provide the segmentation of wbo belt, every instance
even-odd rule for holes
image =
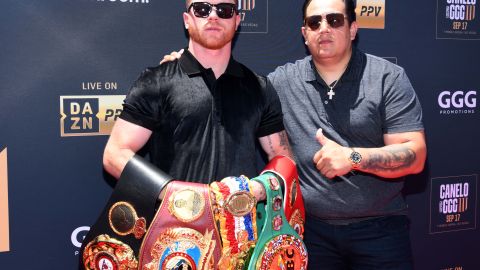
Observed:
[[[284,194],[283,199],[283,206],[286,218],[288,222],[303,239],[305,219],[305,211],[303,197],[301,191],[297,169],[293,160],[285,156],[276,156],[266,165],[261,174],[268,173],[266,172],[273,173],[280,181],[279,183]]]
[[[221,255],[221,246],[219,234],[215,226],[211,205],[209,188],[208,184],[174,181],[168,185],[165,196],[155,217],[144,239],[139,256],[139,269],[150,270],[185,269],[200,270],[215,269]]]

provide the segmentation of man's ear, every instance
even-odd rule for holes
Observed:
[[[307,42],[307,39],[306,30],[305,26],[302,26],[301,29],[302,36],[304,37],[305,42]]]
[[[189,13],[184,12],[183,14],[183,18],[185,29],[188,29],[189,25],[189,22],[191,18],[190,17],[188,14]]]
[[[237,31],[239,26],[241,22],[241,18],[240,14],[237,14],[236,17],[236,24],[235,31]]]
[[[352,22],[350,26],[350,31],[349,29],[351,38],[352,41],[355,40],[358,29],[358,24],[355,20],[354,22]]]

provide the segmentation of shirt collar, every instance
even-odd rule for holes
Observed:
[[[352,54],[344,74],[342,76],[342,81],[354,81],[360,79],[363,71],[362,65],[363,66],[366,58],[364,53],[363,53],[354,46],[352,48]],[[305,81],[313,81],[317,80],[316,70],[311,56],[308,56],[306,63],[305,72]]]
[[[189,75],[198,75],[208,70],[204,68],[187,48],[185,48],[183,53],[179,60],[180,65],[185,72]],[[224,74],[228,74],[237,77],[243,77],[244,75],[243,69],[241,64],[234,60],[232,56],[231,56],[228,64]]]

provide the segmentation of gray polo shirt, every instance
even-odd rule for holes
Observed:
[[[402,68],[381,58],[366,54],[354,48],[352,57],[345,72],[333,89],[335,93],[331,101],[327,93],[330,89],[314,69],[311,56],[279,67],[268,76],[279,95],[284,115],[284,122],[297,162],[307,213],[309,215],[335,223],[340,223],[393,214],[406,214],[407,207],[401,192],[403,185],[403,179],[383,179],[372,174],[360,173],[346,175],[348,181],[337,178],[330,180],[323,176],[314,166],[313,156],[321,147],[315,136],[317,129],[322,127],[324,135],[342,145],[352,147],[384,147],[383,134],[423,130],[421,106],[413,88]]]

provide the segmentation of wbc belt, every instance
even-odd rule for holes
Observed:
[[[139,269],[150,270],[160,270],[181,269],[202,270],[217,269],[217,264],[221,255],[221,245],[219,235],[214,223],[214,217],[211,207],[209,188],[206,184],[172,181],[168,186],[163,200],[143,241],[139,257]]]
[[[283,210],[283,198],[278,178],[272,173],[267,172],[251,180],[261,182],[265,188],[267,198],[265,204],[257,204],[257,212],[262,212],[262,215],[257,215],[257,223],[259,230],[258,240],[249,263],[248,269],[263,270],[291,269],[300,270],[307,270],[308,256],[306,248],[301,238],[293,228],[288,223]]]
[[[170,182],[172,178],[139,156],[133,156],[125,167],[106,206],[100,216],[83,241],[80,259],[79,269],[93,270],[108,269],[122,270],[137,269],[138,264],[137,257],[144,235],[155,213],[155,206],[159,195],[163,188]]]
[[[301,191],[298,174],[295,163],[293,160],[285,156],[276,156],[266,165],[261,174],[268,172],[273,173],[280,182],[284,195],[283,198],[283,207],[287,221],[303,239],[305,219],[305,213],[303,197]]]

